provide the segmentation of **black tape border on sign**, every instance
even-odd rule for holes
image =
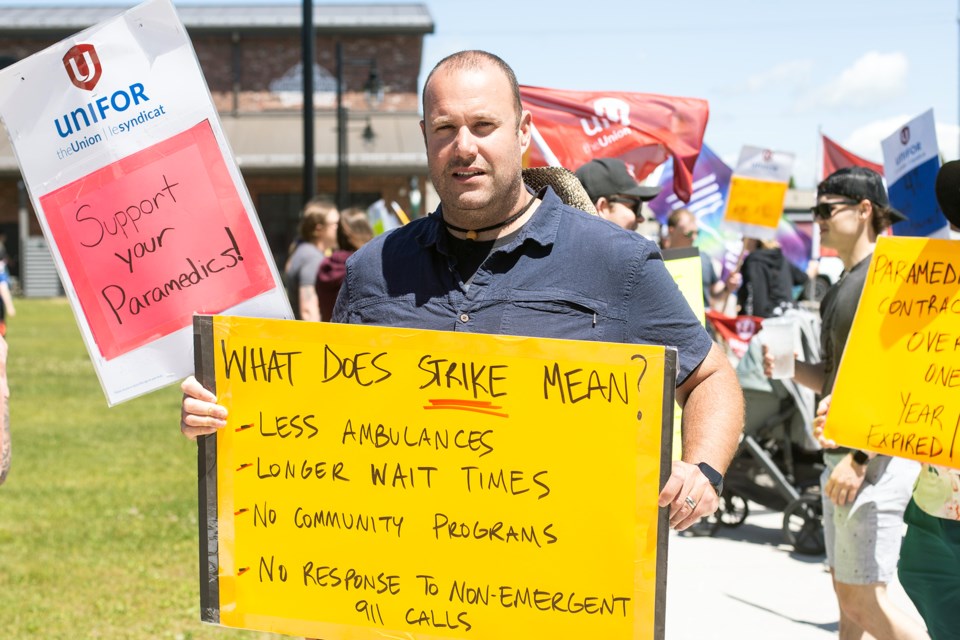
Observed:
[[[673,416],[675,400],[677,365],[677,350],[668,346],[664,352],[662,421],[661,430],[660,487],[664,486],[671,473],[673,452]],[[669,506],[659,509],[657,532],[656,585],[654,620],[654,640],[661,640],[665,639],[665,624],[669,533]]]
[[[199,585],[201,621],[220,624],[218,538],[217,451],[217,434],[197,437],[198,461]],[[213,316],[194,315],[194,344],[195,376],[204,387],[216,394],[216,386],[213,335]]]

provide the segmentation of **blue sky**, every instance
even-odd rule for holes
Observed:
[[[636,91],[706,98],[712,110],[705,141],[732,165],[744,143],[796,153],[795,177],[799,186],[813,186],[816,176],[818,129],[850,149],[878,162],[883,158],[879,142],[907,120],[932,107],[939,125],[940,149],[947,159],[958,158],[958,1],[939,0],[912,2],[885,0],[807,0],[803,2],[766,2],[689,0],[685,2],[612,1],[604,2],[532,2],[489,0],[478,5],[429,1],[437,32],[427,40],[424,63],[430,65],[449,51],[476,46],[498,53],[513,66],[521,83],[567,89]]]
[[[513,66],[521,83],[562,89],[636,91],[707,99],[712,109],[705,140],[728,163],[734,163],[742,146],[747,144],[796,153],[794,176],[798,186],[812,186],[817,176],[818,129],[852,150],[878,162],[883,161],[879,142],[910,118],[933,107],[943,156],[948,160],[957,158],[960,136],[958,121],[958,0],[806,0],[802,2],[688,0],[684,2],[613,0],[601,2],[490,0],[474,3],[426,0],[436,31],[426,38],[421,82],[436,61],[455,50],[478,47],[498,54]],[[247,0],[209,0],[203,4],[248,4]],[[131,6],[137,2],[101,1],[97,3]],[[175,4],[197,4],[193,1],[175,0]],[[28,4],[62,4],[32,1]]]

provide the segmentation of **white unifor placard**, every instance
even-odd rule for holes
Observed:
[[[182,379],[193,371],[193,313],[216,313],[291,319],[290,305],[248,193],[226,139],[186,30],[169,0],[150,0],[0,71],[0,115],[10,137],[26,186],[109,404],[121,402]]]

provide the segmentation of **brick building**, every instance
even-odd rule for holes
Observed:
[[[337,189],[336,44],[340,42],[343,53],[343,103],[347,110],[346,126],[349,203],[365,207],[381,197],[411,211],[409,196],[414,177],[419,185],[427,185],[426,157],[419,129],[418,81],[424,37],[435,28],[425,4],[315,5],[314,127],[317,194],[334,197]],[[189,34],[225,130],[276,259],[282,261],[291,240],[295,237],[303,190],[301,3],[222,6],[191,4],[176,7]],[[125,7],[80,6],[4,7],[0,1],[0,67],[7,66],[88,27],[120,13]],[[19,275],[20,240],[27,242],[27,248],[41,241],[39,224],[32,214],[27,216],[29,231],[18,225],[23,194],[18,192],[19,170],[6,133],[0,137],[0,233],[6,234],[14,275]],[[369,101],[368,81],[374,70],[382,88],[382,100]]]

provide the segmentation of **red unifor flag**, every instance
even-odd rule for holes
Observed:
[[[592,92],[559,90],[527,86],[520,86],[522,106],[533,114],[533,143],[524,160],[525,167],[562,166],[573,171],[594,158],[616,157],[625,162],[636,180],[640,181],[671,156],[674,161],[674,191],[682,201],[689,201],[692,189],[694,165],[700,152],[709,112],[706,100],[628,92]]]
[[[859,156],[847,150],[826,136],[821,133],[823,152],[823,172],[822,177],[827,177],[837,170],[842,168],[854,166],[865,167],[873,170],[882,176],[884,173],[884,169],[882,165],[874,163]]]

